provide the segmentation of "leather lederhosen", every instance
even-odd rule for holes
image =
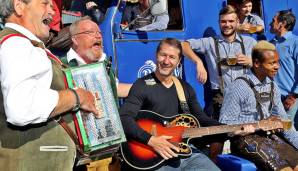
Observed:
[[[290,167],[294,168],[298,163],[298,151],[294,147],[290,145],[278,136],[282,136],[279,133],[275,134],[271,132],[270,133],[262,131],[260,131],[249,135],[241,137],[236,137],[231,140],[231,149],[232,153],[252,161],[256,164],[259,169],[264,170],[272,171],[279,170],[286,167]],[[263,103],[270,101],[268,110],[271,111],[273,106],[274,86],[273,82],[271,82],[271,88],[270,92],[264,93],[259,93],[255,88],[253,83],[249,79],[242,77],[236,79],[240,79],[247,83],[254,93],[256,100],[256,107],[257,111],[260,116],[260,120],[266,119],[263,112],[261,107]]]

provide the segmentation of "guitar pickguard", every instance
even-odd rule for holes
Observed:
[[[172,121],[171,121],[170,125],[177,126],[181,126],[189,128],[194,128],[199,127],[199,126],[196,120],[192,117],[188,115],[181,115],[177,117]]]

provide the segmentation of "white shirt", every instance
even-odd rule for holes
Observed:
[[[50,89],[53,75],[51,62],[48,58],[45,50],[33,46],[27,38],[16,36],[14,36],[9,38],[0,45],[0,71],[1,87],[3,95],[5,114],[6,112],[7,122],[15,125],[22,126],[32,123],[39,123],[47,121],[50,114],[57,105],[59,98],[58,92],[54,90]],[[41,41],[27,29],[19,25],[11,23],[7,23],[5,26],[16,30],[32,40]]]
[[[79,67],[81,65],[87,64],[86,63],[71,47],[70,49],[67,53],[67,56],[66,57],[68,62],[69,62],[73,59],[76,59],[78,63]],[[101,62],[105,60],[106,59],[106,55],[103,51],[102,55],[98,61],[99,62]],[[116,87],[118,87],[119,83],[119,82],[118,78],[115,78],[116,83]]]
[[[87,63],[71,48],[70,49],[67,53],[67,60],[69,63],[72,59],[76,59],[78,63],[79,66]],[[105,60],[106,59],[106,55],[103,51],[102,56],[98,61],[99,62],[101,62]]]

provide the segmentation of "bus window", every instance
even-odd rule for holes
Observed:
[[[253,7],[251,13],[256,14],[259,16],[263,19],[262,4],[260,0],[251,0]],[[227,0],[227,2],[229,5],[233,5],[236,9],[237,7],[238,2],[239,4],[239,0]]]
[[[121,22],[121,26],[123,30],[129,30],[152,31],[175,30],[182,30],[182,20],[181,9],[179,0],[158,0],[160,1],[152,0],[139,0],[136,2],[131,0],[126,2],[126,6],[124,10]]]
[[[168,27],[167,29],[170,30],[182,30],[183,28],[183,23],[182,16],[181,5],[180,0],[169,0],[168,7],[169,16],[170,16]]]
[[[77,20],[83,16],[87,15],[90,16],[93,21],[99,24],[102,23],[105,17],[106,11],[109,6],[110,6],[112,1],[108,0],[65,0],[62,5],[63,7],[63,12],[62,16],[65,20],[65,23],[70,24]]]
[[[238,14],[238,16],[240,20],[240,24],[239,31],[245,33],[251,33],[249,34],[256,33],[260,33],[264,32],[264,19],[262,9],[262,5],[260,0],[228,0],[228,4],[232,5],[237,8]],[[249,6],[250,8],[252,4],[252,8],[250,12],[249,10]]]

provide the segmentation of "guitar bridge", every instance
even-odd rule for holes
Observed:
[[[179,145],[179,152],[182,153],[186,153],[187,154],[191,152],[189,147],[186,143],[182,142],[180,142]]]

